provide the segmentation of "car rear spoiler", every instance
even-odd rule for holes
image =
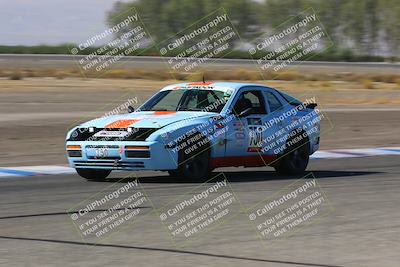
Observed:
[[[317,103],[309,103],[305,104],[305,107],[309,109],[315,109],[315,108],[317,105]]]

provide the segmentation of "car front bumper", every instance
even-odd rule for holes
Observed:
[[[76,168],[104,169],[121,170],[173,170],[177,168],[177,155],[170,149],[165,148],[165,144],[158,142],[134,141],[66,141],[66,147],[68,160],[71,167]]]

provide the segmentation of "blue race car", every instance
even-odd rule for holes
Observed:
[[[315,103],[309,100],[302,102],[282,92],[272,88],[254,84],[219,82],[196,82],[171,85],[159,91],[136,110],[129,108],[129,113],[102,117],[84,123],[70,130],[66,138],[66,149],[70,166],[74,168],[80,176],[90,180],[104,180],[112,170],[153,170],[168,171],[170,175],[182,179],[198,180],[207,177],[212,170],[219,167],[244,166],[244,167],[273,166],[277,172],[287,174],[298,174],[304,172],[308,164],[309,156],[319,148],[320,122],[321,117]]]

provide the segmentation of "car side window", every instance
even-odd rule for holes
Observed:
[[[266,92],[267,100],[268,104],[270,108],[270,112],[274,112],[283,108],[283,106],[282,104],[274,94],[270,92]]]
[[[246,91],[241,93],[235,104],[233,109],[235,113],[235,114],[239,114],[245,110],[249,108],[253,108],[251,114],[266,114],[266,113],[263,96],[260,90],[252,90],[250,91]]]

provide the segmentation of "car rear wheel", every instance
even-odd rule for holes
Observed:
[[[279,161],[274,167],[276,171],[280,174],[287,174],[291,175],[302,174],[306,170],[309,160],[309,146],[308,139],[302,138],[300,142],[296,142],[292,145],[288,145],[283,156]],[[292,139],[287,142],[287,144],[290,143]]]
[[[84,178],[88,180],[99,181],[104,181],[111,172],[111,170],[95,169],[85,169],[77,168],[76,170],[79,175]]]

